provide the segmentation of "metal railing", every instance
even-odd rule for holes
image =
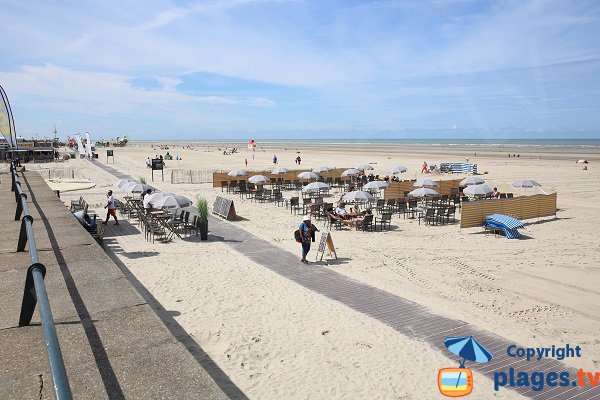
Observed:
[[[73,399],[60,347],[50,306],[44,282],[46,267],[39,261],[33,229],[33,218],[29,213],[27,202],[27,195],[23,192],[17,173],[16,162],[11,162],[12,189],[15,193],[15,198],[17,205],[15,216],[15,221],[22,220],[17,248],[17,252],[25,251],[26,244],[29,243],[29,254],[31,258],[31,264],[28,268],[19,322],[20,327],[29,325],[31,321],[36,305],[39,301],[39,310],[47,351],[48,358],[55,394],[57,400],[66,400]]]

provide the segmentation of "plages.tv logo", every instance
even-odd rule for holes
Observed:
[[[445,347],[452,353],[462,358],[458,368],[443,368],[438,371],[438,387],[442,395],[450,397],[460,397],[465,396],[471,393],[473,389],[473,375],[471,370],[465,367],[465,361],[468,360],[474,362],[484,363],[490,361],[493,357],[492,353],[476,341],[471,335],[467,337],[449,337],[444,340]]]

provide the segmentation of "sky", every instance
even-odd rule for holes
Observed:
[[[125,135],[138,140],[192,139],[463,138],[600,138],[600,3],[596,0],[493,0],[372,0],[304,0],[116,1],[0,0],[0,81],[10,100],[18,134],[25,137],[52,137],[55,124],[60,136],[89,131],[93,138],[112,138]]]

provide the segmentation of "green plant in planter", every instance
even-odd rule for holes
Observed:
[[[197,198],[196,202],[196,206],[198,210],[198,213],[200,221],[207,221],[208,219],[208,204],[207,199],[203,198]]]
[[[143,184],[146,184],[147,182],[145,178],[143,177],[139,177],[139,182]]]

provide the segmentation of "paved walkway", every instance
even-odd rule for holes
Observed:
[[[574,384],[577,378],[575,370],[558,361],[548,359],[538,362],[529,362],[520,358],[507,357],[506,350],[514,342],[462,321],[438,315],[421,305],[379,289],[357,281],[325,267],[305,266],[299,262],[299,256],[286,251],[235,226],[235,224],[211,216],[209,224],[210,235],[216,240],[224,241],[233,249],[249,259],[308,289],[334,300],[386,324],[400,333],[416,340],[424,341],[450,358],[450,354],[446,349],[443,342],[446,337],[459,336],[473,336],[495,355],[493,360],[484,364],[468,363],[468,367],[492,379],[495,371],[507,371],[512,367],[517,372],[526,372],[541,371],[545,373],[567,371],[571,373],[571,379]],[[600,385],[593,387],[581,387],[572,385],[568,387],[550,387],[546,385],[543,390],[536,392],[529,387],[515,387],[511,389],[533,399],[556,400],[577,399],[586,400],[600,398]],[[120,178],[130,178],[107,166],[97,162],[93,164]]]
[[[217,384],[227,383],[224,374],[215,374],[214,368],[210,371],[186,348],[185,343],[169,331],[150,306],[131,285],[129,281],[73,216],[37,172],[24,172],[19,175],[26,195],[29,211],[34,220],[33,229],[40,262],[46,266],[45,283],[60,344],[74,398],[115,399],[153,399],[162,398],[223,400],[233,396]],[[0,185],[0,326],[0,399],[53,399],[54,395],[44,338],[37,307],[31,325],[22,327],[18,324],[26,272],[31,260],[28,252],[16,252],[21,221],[14,221],[16,205],[10,177],[3,173]],[[238,398],[245,399],[242,393]]]

